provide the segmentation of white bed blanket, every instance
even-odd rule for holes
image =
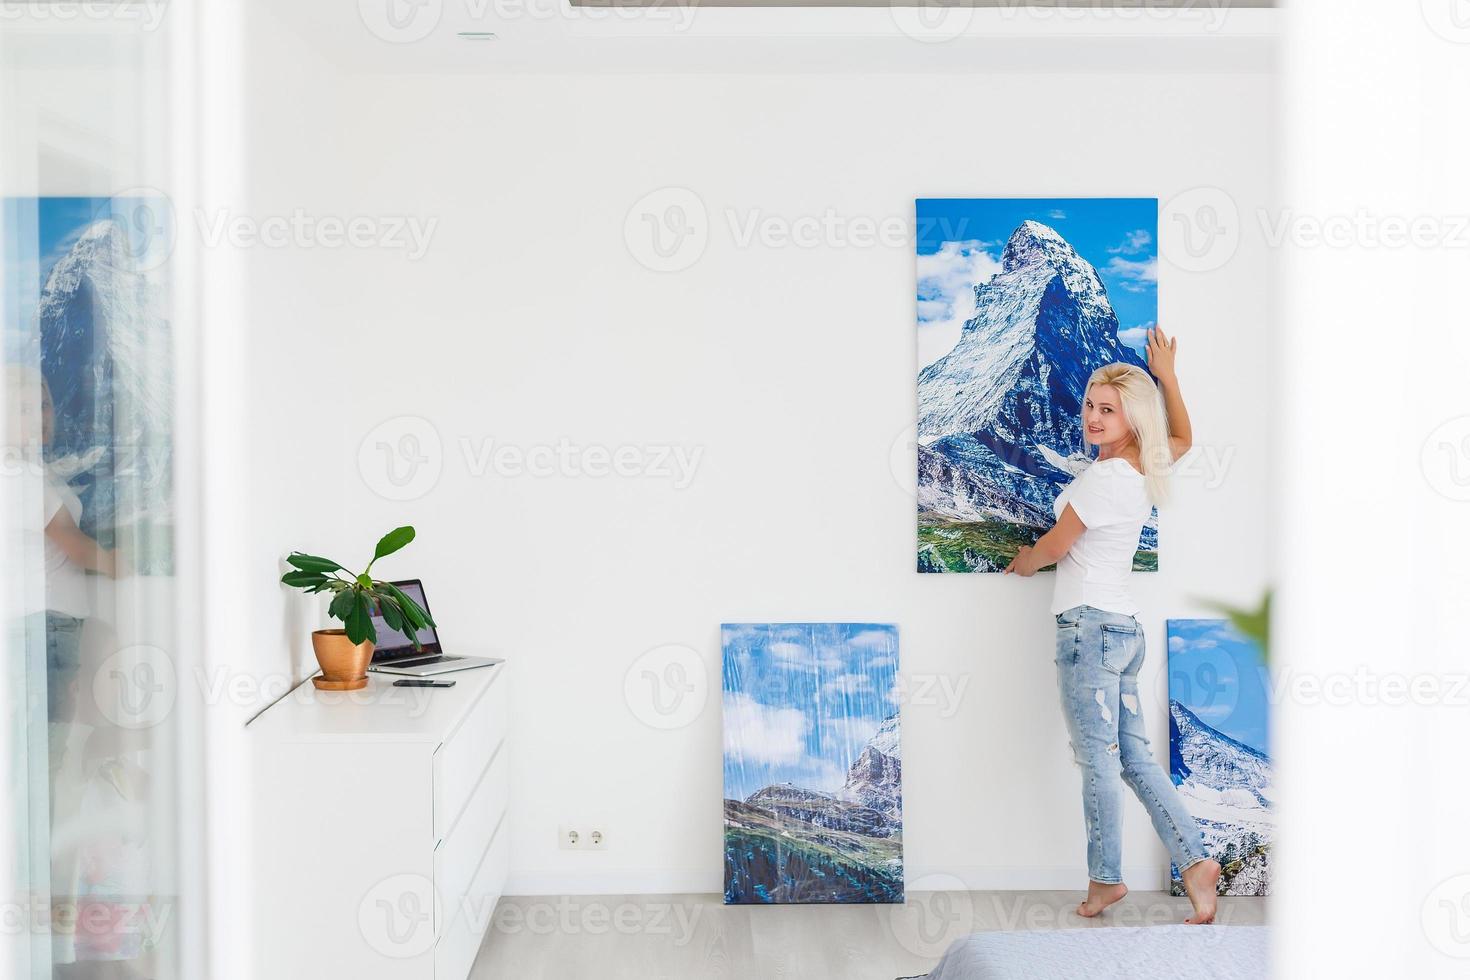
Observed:
[[[1065,980],[1069,978],[1132,980],[1265,980],[1268,974],[1267,926],[1205,926],[1171,925],[1152,927],[1113,927],[981,933],[955,940],[931,974],[928,980]]]

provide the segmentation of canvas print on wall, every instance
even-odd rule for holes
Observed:
[[[917,569],[922,572],[1000,572],[1023,544],[1031,544],[1054,523],[1052,501],[1089,458],[1079,417],[1085,384],[1093,369],[1120,361],[1145,367],[1146,330],[1157,320],[1156,199],[922,199],[917,201],[918,495]],[[1143,529],[1134,568],[1157,569],[1156,514]]]
[[[1206,846],[1223,868],[1218,890],[1221,895],[1269,895],[1270,853],[1274,839],[1273,778],[1268,739],[1268,677],[1258,644],[1239,633],[1228,621],[1213,619],[1168,620],[1171,777],[1201,829]],[[1174,868],[1175,894],[1183,894]]]
[[[0,211],[0,281],[5,285],[5,363],[40,370],[55,410],[52,438],[45,455],[47,470],[75,490],[82,503],[81,529],[108,547],[125,546],[136,574],[168,574],[172,572],[173,358],[166,272],[176,226],[167,199],[127,196],[108,198],[70,197],[6,198]]]
[[[723,624],[724,860],[726,903],[897,903],[903,901],[901,762],[897,690],[898,636],[894,625],[857,623]]]

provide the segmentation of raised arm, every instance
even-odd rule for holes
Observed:
[[[1159,327],[1149,328],[1146,351],[1148,366],[1156,378],[1165,404],[1169,428],[1169,440],[1172,457],[1171,462],[1179,459],[1192,445],[1192,429],[1189,417],[1180,389],[1175,368],[1175,359],[1177,348],[1177,337],[1169,340]]]

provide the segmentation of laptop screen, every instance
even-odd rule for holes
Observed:
[[[378,636],[372,661],[378,662],[399,657],[441,652],[436,632],[431,626],[418,631],[417,637],[423,649],[416,651],[405,634],[388,626],[380,614],[376,613],[371,618]],[[422,585],[419,579],[392,583],[427,612],[428,606]]]

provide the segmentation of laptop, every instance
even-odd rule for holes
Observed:
[[[378,638],[369,668],[369,672],[415,676],[427,676],[501,663],[503,659],[447,655],[443,653],[437,632],[432,625],[419,631],[417,636],[420,646],[417,650],[406,634],[390,628],[380,614],[374,612],[372,620]],[[421,581],[416,579],[391,583],[428,613],[429,608]]]

